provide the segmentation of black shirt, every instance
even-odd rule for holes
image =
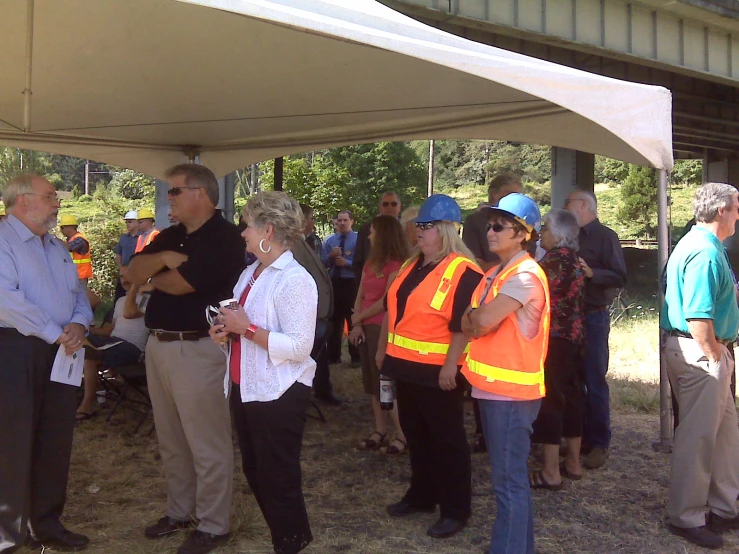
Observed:
[[[579,247],[578,256],[584,259],[593,272],[593,278],[585,280],[585,308],[602,308],[610,305],[618,293],[619,289],[625,286],[627,277],[625,263],[621,246],[618,237],[614,231],[603,225],[597,218],[581,228],[579,234]]]
[[[245,266],[244,260],[245,244],[236,226],[223,219],[218,209],[214,216],[189,235],[184,225],[180,224],[165,229],[140,253],[144,255],[170,250],[185,254],[189,259],[176,269],[196,292],[183,295],[172,295],[158,290],[154,291],[146,309],[145,321],[147,328],[174,331],[201,331],[209,328],[205,315],[205,307],[232,297],[234,287]]]
[[[414,362],[390,356],[386,356],[382,366],[382,373],[393,378],[421,385],[439,388],[438,380],[441,366]],[[461,321],[465,311],[470,304],[472,295],[483,275],[473,270],[468,267],[461,275],[454,295],[452,309],[452,316],[448,326],[450,332],[458,334],[462,330]],[[402,318],[405,312],[408,298],[415,288],[435,269],[438,264],[429,264],[423,268],[421,259],[409,273],[399,287],[397,293],[397,308],[396,325]]]

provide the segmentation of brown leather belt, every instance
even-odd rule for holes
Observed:
[[[161,330],[150,330],[150,334],[154,336],[158,341],[163,342],[186,341],[196,341],[209,336],[208,331],[191,331],[177,332]]]
[[[670,336],[693,339],[692,335],[688,333],[683,332],[679,330],[672,330],[667,332]],[[727,339],[720,339],[717,337],[715,337],[717,342],[727,347],[735,342]]]

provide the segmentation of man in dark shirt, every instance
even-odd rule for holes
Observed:
[[[486,272],[499,262],[498,256],[489,250],[487,238],[488,211],[486,207],[482,207],[467,217],[464,222],[462,238],[465,244],[474,255],[479,266]],[[497,206],[500,199],[512,193],[523,193],[523,186],[518,176],[508,174],[499,174],[492,179],[488,188],[489,207]]]
[[[361,279],[363,267],[370,254],[371,245],[369,238],[371,225],[371,221],[368,221],[359,228],[357,242],[354,258],[353,270],[355,275],[356,286],[358,289]],[[399,196],[393,191],[386,191],[381,197],[378,206],[377,215],[389,215],[398,218],[401,211],[401,202]]]
[[[586,334],[583,372],[586,386],[586,414],[583,441],[583,452],[590,451],[584,458],[584,465],[591,469],[599,468],[606,462],[611,437],[609,391],[606,375],[608,370],[610,321],[609,308],[618,291],[626,285],[626,268],[619,240],[615,232],[602,224],[597,217],[597,201],[593,192],[576,188],[567,198],[564,208],[576,215],[580,227],[579,240],[579,254],[581,266],[586,276],[585,295],[585,326]]]
[[[127,266],[131,258],[135,252],[137,241],[139,234],[139,225],[137,219],[137,211],[130,211],[125,214],[124,219],[126,226],[128,232],[120,237],[118,242],[114,248],[114,252],[116,255],[116,264],[120,273]],[[127,294],[123,287],[119,276],[117,283],[114,302]]]
[[[171,188],[167,191],[173,215],[180,223],[161,232],[157,239],[132,258],[128,270],[129,281],[137,284],[150,283],[155,289],[147,305],[145,321],[151,332],[146,348],[147,379],[168,489],[168,511],[157,523],[146,528],[145,536],[153,539],[163,537],[194,525],[194,517],[198,520],[197,528],[179,548],[178,554],[206,553],[228,540],[233,480],[233,451],[228,400],[224,395],[225,358],[223,352],[209,337],[205,308],[233,296],[233,288],[244,266],[244,243],[235,225],[226,221],[217,209],[219,190],[215,176],[208,168],[194,164],[183,164],[170,169],[167,174]]]

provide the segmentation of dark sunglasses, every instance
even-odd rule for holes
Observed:
[[[512,226],[505,226],[499,223],[496,223],[492,224],[488,223],[486,228],[488,232],[491,230],[496,233],[499,233],[506,229],[514,229],[514,227]]]
[[[186,187],[175,187],[168,189],[167,194],[171,196],[176,196],[180,195],[183,191],[185,189],[194,189],[205,188],[203,187],[198,187],[188,186]]]
[[[424,230],[428,230],[435,227],[437,223],[433,222],[427,222],[423,223],[419,222],[416,222],[415,225],[417,229]]]
[[[396,207],[398,206],[398,202],[396,201],[383,201],[382,204],[383,207],[390,207],[388,206]]]

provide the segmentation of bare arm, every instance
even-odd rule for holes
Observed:
[[[715,335],[713,320],[709,319],[689,319],[687,322],[690,333],[710,362],[717,363],[721,360],[721,344],[716,340]]]
[[[458,363],[470,338],[461,333],[452,333],[449,349],[446,358],[439,375],[439,385],[442,390],[453,390],[456,386],[456,378],[458,370]]]
[[[124,305],[123,316],[126,319],[135,319],[145,316],[138,308],[136,301],[137,294],[139,290],[139,285],[132,285],[126,296]]]
[[[364,317],[361,311],[361,307],[364,295],[363,287],[364,283],[364,275],[362,275],[356,296],[355,301],[352,312],[353,314],[351,318],[352,322],[352,325],[360,325]]]
[[[153,254],[138,255],[133,258],[128,266],[127,275],[128,280],[134,284],[142,285],[151,279],[150,284],[163,292],[173,295],[182,295],[191,293],[196,291],[180,274],[177,269],[181,264],[188,260],[188,256],[172,251],[164,251]],[[169,270],[162,271],[165,267]]]
[[[476,337],[483,336],[494,330],[512,313],[516,310],[522,307],[521,303],[513,298],[501,293],[496,296],[492,301],[476,309],[470,311],[463,319],[462,325],[463,333]]]

